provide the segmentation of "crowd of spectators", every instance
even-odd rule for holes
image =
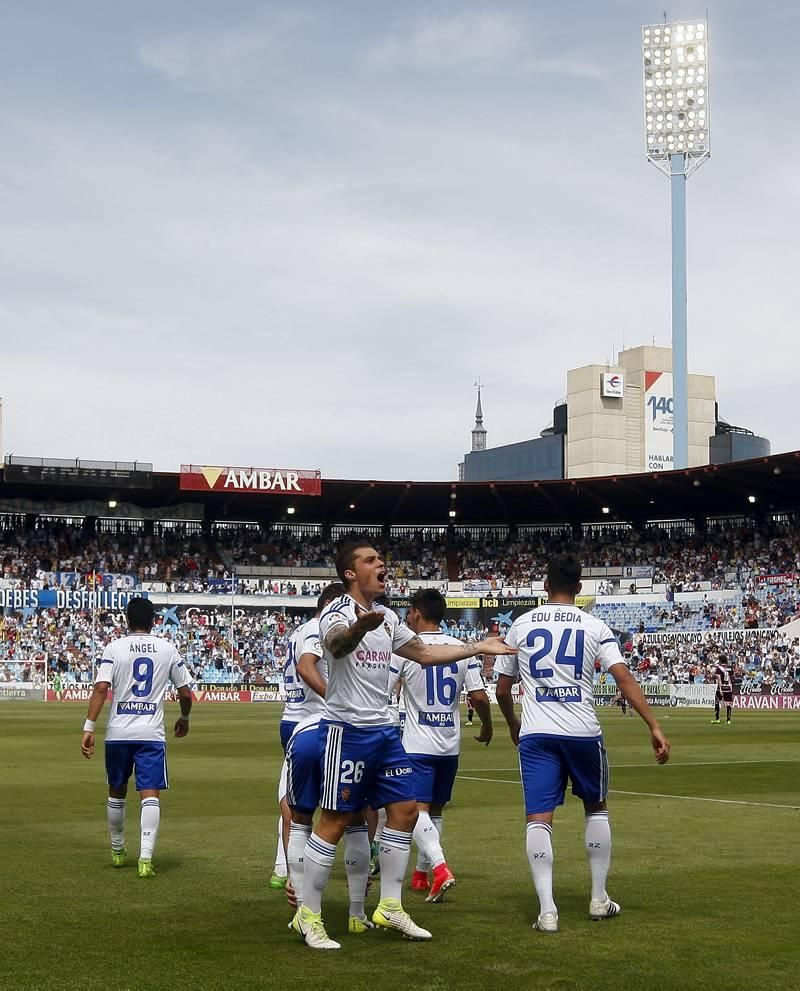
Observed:
[[[750,681],[756,688],[762,685],[782,687],[800,682],[800,639],[777,631],[765,631],[763,635],[750,636],[732,640],[712,635],[698,643],[685,643],[676,638],[657,645],[638,638],[625,644],[625,652],[631,667],[642,681],[665,682],[679,684],[701,683],[715,680],[714,669],[719,660],[723,660],[730,669],[735,683]]]
[[[242,683],[257,685],[277,683],[284,664],[288,639],[296,627],[308,614],[287,615],[276,610],[239,610],[234,614],[232,639],[230,611],[213,609],[205,612],[195,609],[180,609],[158,613],[154,632],[176,644],[197,683]],[[63,685],[92,682],[95,661],[101,657],[107,643],[126,632],[122,615],[99,612],[93,618],[91,612],[30,611],[28,615],[13,614],[0,619],[0,682],[41,680],[46,670],[49,684],[55,679]]]
[[[578,541],[569,529],[521,530],[512,540],[502,531],[457,530],[455,537],[438,530],[403,531],[386,539],[373,537],[385,555],[391,593],[403,595],[420,580],[435,581],[446,591],[448,569],[466,583],[483,582],[507,597],[544,577],[548,559],[569,548],[589,567],[651,567],[653,583],[667,589],[663,603],[647,605],[649,619],[616,626],[631,637],[631,661],[659,674],[679,679],[703,676],[703,649],[679,644],[640,654],[645,629],[776,629],[800,614],[800,527],[785,524],[715,527],[700,534],[677,528],[595,528]],[[359,533],[339,533],[336,540],[289,528],[265,530],[253,524],[201,526],[195,523],[146,523],[142,521],[106,521],[93,526],[80,520],[0,515],[0,586],[46,589],[64,585],[75,588],[147,588],[156,584],[164,591],[237,593],[316,598],[329,578],[238,574],[242,568],[332,568],[338,545]],[[288,634],[307,609],[239,609],[231,645],[229,611],[223,604],[204,613],[180,610],[181,622],[162,629],[183,651],[198,681],[267,681],[281,670]],[[65,679],[90,681],[93,659],[119,630],[109,614],[6,610],[0,618],[0,681],[19,676],[19,664],[36,657]],[[797,654],[789,645],[747,641],[735,659],[743,671],[754,665],[768,677],[788,676],[784,662]],[[447,632],[468,639],[478,639],[486,632],[478,621],[450,621]],[[706,591],[731,590],[724,598],[711,594],[691,602],[675,601],[674,592],[698,589],[701,583]],[[599,596],[615,591],[612,582],[604,578]]]
[[[569,528],[521,531],[513,537],[504,532],[459,530],[451,539],[442,531],[422,529],[372,538],[386,557],[388,578],[400,591],[419,580],[446,582],[448,577],[468,583],[486,583],[491,589],[525,588],[544,579],[550,557],[567,549],[578,555],[585,567],[651,568],[653,584],[675,592],[736,587],[755,594],[769,574],[800,575],[800,528],[786,524],[716,527],[703,532],[656,526],[637,531],[618,527],[595,528],[578,538]],[[109,521],[105,530],[89,529],[81,522],[38,517],[32,525],[23,517],[0,516],[0,578],[42,589],[66,583],[76,586],[93,584],[101,574],[136,583],[163,582],[168,592],[226,591],[235,575],[238,591],[267,594],[303,594],[302,587],[314,587],[311,579],[277,579],[268,569],[325,568],[332,572],[337,548],[347,540],[365,535],[355,531],[329,539],[319,534],[285,529],[265,530],[254,524],[215,524],[206,532],[197,524],[147,524],[143,521]],[[628,591],[627,581],[618,579],[618,591]],[[611,581],[604,581],[604,593],[614,590]],[[259,571],[248,576],[245,568]]]
[[[579,557],[585,567],[623,568],[640,566],[653,568],[653,585],[664,585],[676,592],[697,590],[710,581],[712,589],[742,587],[755,592],[761,579],[770,574],[800,574],[800,529],[787,523],[760,527],[746,526],[715,527],[700,534],[679,528],[649,527],[636,532],[629,528],[596,528],[579,539],[570,530],[529,532],[510,539],[490,530],[476,537],[467,532],[456,538],[461,580],[488,581],[497,587],[528,584],[544,579],[548,561],[556,554],[568,549]]]

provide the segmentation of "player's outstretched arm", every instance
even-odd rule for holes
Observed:
[[[512,648],[499,638],[489,638],[485,640],[466,644],[454,644],[432,645],[426,644],[420,637],[416,636],[394,652],[400,656],[418,663],[422,666],[432,666],[457,662],[481,654],[487,654],[493,656],[512,655],[517,653],[516,648]]]
[[[651,734],[651,742],[657,763],[664,764],[669,760],[671,745],[662,731],[653,711],[643,694],[636,680],[624,663],[616,663],[609,670],[617,685],[622,695],[647,724]]]
[[[86,720],[84,724],[81,747],[82,756],[90,760],[94,753],[95,745],[95,725],[105,703],[110,685],[108,682],[98,682],[94,685],[92,694],[90,698]]]
[[[348,626],[343,624],[337,625],[330,629],[325,639],[325,645],[334,658],[338,659],[352,653],[367,633],[380,627],[385,620],[384,613],[376,611],[368,611],[360,614],[356,620]]]
[[[325,680],[318,671],[317,664],[320,659],[315,653],[303,653],[299,659],[296,666],[297,673],[304,682],[314,691],[319,695],[324,698],[326,693],[327,685]]]
[[[509,675],[499,674],[496,689],[496,697],[498,705],[508,725],[511,738],[515,746],[519,746],[520,721],[515,712],[512,691],[515,679]]]
[[[469,696],[481,722],[481,731],[479,735],[475,737],[475,740],[488,746],[492,739],[493,735],[493,727],[490,700],[485,690],[476,690],[469,693]]]
[[[181,738],[187,736],[189,731],[189,718],[193,703],[193,698],[191,690],[188,686],[181,686],[178,690],[178,694],[181,711],[181,715],[176,722],[174,728],[174,734],[176,738]]]

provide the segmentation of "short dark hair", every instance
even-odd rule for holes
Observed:
[[[326,605],[345,594],[345,586],[340,582],[333,582],[324,588],[317,601],[317,610],[321,611]]]
[[[344,585],[346,589],[351,582],[345,577],[345,572],[353,569],[355,556],[358,551],[365,548],[374,549],[374,545],[370,542],[366,540],[353,540],[343,545],[339,550],[336,556],[335,563],[336,572],[340,580]]]
[[[130,600],[126,609],[126,614],[128,625],[131,630],[145,630],[149,632],[152,628],[154,622],[155,610],[154,606],[151,600],[141,597],[135,597]]]
[[[444,618],[446,607],[446,599],[438,590],[431,588],[422,588],[415,591],[410,597],[410,606],[418,610],[426,621],[440,624]]]
[[[550,593],[575,594],[580,583],[582,571],[581,564],[575,556],[570,554],[563,554],[553,558],[548,562],[547,573],[547,580]]]

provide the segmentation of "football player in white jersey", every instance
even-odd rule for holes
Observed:
[[[282,678],[286,699],[279,727],[281,744],[285,755],[291,735],[300,721],[307,716],[306,703],[308,689],[305,682],[298,674],[298,663],[303,653],[307,640],[319,639],[319,608],[311,621],[297,627],[290,637],[288,643]],[[281,815],[277,824],[277,845],[275,862],[269,884],[270,888],[280,890],[286,887],[288,869],[286,857],[289,838],[291,815],[284,793],[279,799]],[[315,677],[312,671],[310,677]]]
[[[401,895],[417,813],[412,768],[388,711],[392,653],[426,666],[452,663],[483,653],[495,655],[514,652],[498,639],[466,645],[428,646],[401,622],[393,612],[374,603],[385,592],[386,569],[383,560],[372,545],[358,541],[339,550],[335,568],[348,593],[329,605],[320,616],[320,635],[328,668],[327,715],[321,722],[320,745],[322,764],[321,816],[304,850],[304,903],[293,918],[292,926],[314,949],[338,949],[341,945],[329,938],[321,918],[321,903],[338,843],[350,823],[352,814],[370,805],[374,808],[386,807],[387,822],[380,839],[380,901],[371,919],[376,926],[397,930],[410,939],[431,939],[431,934],[414,923],[402,907]]]
[[[590,919],[608,919],[620,913],[620,906],[608,897],[606,885],[611,849],[611,835],[607,808],[608,764],[599,722],[594,711],[593,680],[596,659],[614,678],[620,691],[648,726],[657,764],[668,761],[671,747],[620,652],[618,642],[605,623],[575,607],[575,597],[580,591],[581,566],[573,556],[565,555],[553,559],[548,565],[546,585],[550,602],[516,618],[505,640],[516,652],[516,657],[497,658],[494,671],[498,673],[497,700],[508,724],[513,742],[518,746],[527,821],[526,849],[541,909],[534,928],[549,933],[558,931],[558,914],[552,891],[553,856],[551,838],[554,809],[563,803],[569,778],[574,795],[583,801],[585,813],[585,843],[591,875]],[[511,690],[518,677],[524,689],[521,725],[515,713]]]
[[[296,666],[297,677],[305,684],[305,698],[299,720],[288,744],[282,779],[284,783],[283,801],[290,807],[290,827],[287,848],[290,882],[287,893],[291,904],[297,907],[304,900],[304,850],[312,831],[312,817],[319,804],[321,785],[321,770],[319,756],[319,722],[325,711],[325,696],[327,688],[327,671],[319,636],[319,614],[327,604],[341,597],[345,586],[337,582],[326,587],[319,597],[317,616],[303,627],[300,652]],[[345,831],[345,867],[350,897],[348,929],[351,934],[362,934],[375,927],[365,915],[364,903],[369,874],[370,848],[367,827],[362,813],[356,813]]]
[[[174,727],[174,735],[180,739],[188,734],[192,697],[189,672],[175,647],[164,639],[151,635],[154,618],[154,605],[148,598],[134,598],[129,602],[126,613],[130,634],[109,643],[101,658],[84,728],[81,747],[84,758],[91,759],[95,748],[95,725],[111,687],[113,699],[106,729],[105,758],[109,794],[107,812],[114,867],[122,867],[125,861],[125,802],[130,775],[135,771],[136,786],[141,798],[141,832],[138,877],[154,877],[152,858],[160,823],[160,790],[168,788],[163,705],[165,692],[170,683],[177,688],[181,713]]]
[[[419,853],[417,867],[412,876],[411,889],[428,892],[427,902],[440,902],[456,881],[446,861],[441,844],[444,805],[451,799],[460,750],[461,724],[459,706],[462,687],[466,690],[481,720],[482,728],[477,740],[488,745],[493,735],[491,711],[482,676],[482,659],[472,658],[447,665],[424,668],[414,661],[401,661],[397,673],[402,682],[406,713],[403,735],[403,744],[413,766],[415,794],[419,816],[413,834]],[[440,630],[447,603],[439,590],[418,589],[411,597],[405,623],[427,644],[461,644],[458,640]],[[434,876],[431,884],[428,880],[429,866]]]

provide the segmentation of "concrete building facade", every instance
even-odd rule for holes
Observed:
[[[590,365],[567,371],[567,397],[568,419],[566,452],[566,477],[576,478],[672,469],[672,356],[669,348],[643,346],[620,352],[616,366]],[[716,429],[716,386],[714,376],[689,374],[689,465],[694,466],[709,464],[709,442]]]

